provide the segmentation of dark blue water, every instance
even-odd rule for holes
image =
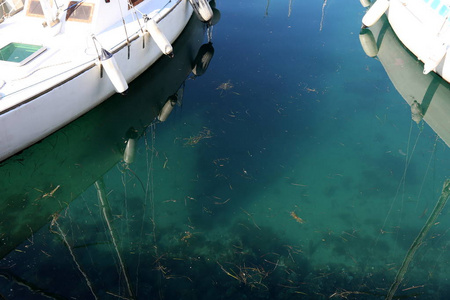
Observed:
[[[412,80],[413,69],[422,67],[398,42],[386,23],[379,25],[385,41],[378,40],[379,52],[376,58],[367,57],[361,46],[359,35],[364,8],[356,1],[217,1],[215,6],[220,12],[220,22],[208,29],[194,18],[174,46],[175,59],[164,58],[130,85],[128,96],[114,96],[99,107],[41,142],[1,164],[2,192],[0,231],[0,299],[329,299],[381,299],[385,297],[408,251],[440,197],[444,180],[449,177],[449,139],[434,112],[444,112],[449,86],[435,75],[419,76],[419,83]],[[445,299],[450,291],[448,266],[449,227],[448,211],[445,207],[418,249],[395,295],[407,298]],[[191,73],[195,57],[208,33],[212,37],[207,48],[214,55],[206,72],[197,76]],[[411,99],[418,100],[426,111],[424,119],[417,123],[411,119]],[[173,110],[164,123],[155,120],[168,99],[172,101]],[[123,160],[126,146],[134,142],[137,146],[132,159]]]

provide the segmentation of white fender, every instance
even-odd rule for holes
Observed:
[[[366,55],[373,58],[377,56],[379,50],[376,42],[372,32],[370,30],[366,29],[362,29],[360,32],[359,37],[361,45]]]
[[[113,55],[106,50],[101,48],[102,54],[100,58],[101,65],[104,69],[111,82],[118,93],[124,93],[128,89],[128,85],[113,56]]]
[[[135,161],[134,160],[134,159],[136,151],[136,139],[131,138],[129,139],[128,139],[126,147],[124,152],[123,159],[125,163],[130,164]]]
[[[193,6],[194,10],[201,21],[206,22],[210,21],[211,20],[213,16],[213,12],[207,0],[190,0],[191,5]]]
[[[366,26],[369,27],[376,23],[386,11],[389,7],[390,3],[389,4],[389,0],[377,0],[369,9],[362,19],[362,23]]]
[[[154,20],[153,19],[149,19],[146,26],[148,31],[157,45],[160,49],[165,55],[171,55],[173,52],[173,48],[172,46],[165,36],[161,31]]]
[[[169,98],[169,99],[165,104],[161,110],[157,118],[160,122],[164,122],[168,117],[172,111],[176,103],[176,99],[173,99]]]
[[[360,0],[361,5],[364,7],[366,7],[370,6],[371,3],[370,0]]]
[[[192,71],[195,76],[199,76],[203,75],[206,71],[211,61],[214,54],[214,49],[212,45],[212,43],[206,43],[201,46],[195,59],[194,60],[194,66],[192,70]]]

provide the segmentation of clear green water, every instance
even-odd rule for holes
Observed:
[[[433,118],[434,112],[445,112],[448,85],[434,75],[419,77],[421,82],[432,82],[421,96],[415,94],[421,85],[412,81],[412,69],[421,66],[398,44],[383,43],[376,59],[367,57],[360,44],[359,33],[364,10],[358,2],[316,1],[286,1],[216,1],[222,17],[212,30],[213,59],[204,75],[195,78],[189,73],[200,45],[206,42],[202,25],[194,21],[175,46],[175,59],[164,59],[133,83],[126,97],[117,95],[75,122],[2,164],[0,169],[3,195],[0,211],[0,294],[6,299],[131,299],[381,299],[385,297],[409,248],[430,214],[441,193],[443,183],[449,176],[449,148],[426,121],[414,122],[407,101],[427,99],[425,120],[446,127],[446,119]],[[405,298],[445,299],[449,292],[448,231],[450,227],[448,209],[444,210],[417,252],[396,294]],[[153,121],[169,97],[176,93],[178,101],[166,122]],[[123,153],[129,138],[135,138],[137,145],[133,163],[123,162]],[[403,83],[390,81],[403,69],[408,71],[401,76],[413,87],[396,91]],[[382,63],[391,59],[397,68],[387,75]],[[388,26],[380,24],[385,40],[391,39]]]

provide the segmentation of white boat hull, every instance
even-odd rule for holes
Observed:
[[[17,104],[3,109],[0,115],[0,161],[5,159],[35,143],[87,112],[115,93],[115,89],[105,72],[101,72],[101,67],[93,60],[68,72],[56,76],[44,82],[39,83],[39,87],[31,86],[8,96],[26,100],[17,100]],[[112,49],[118,66],[127,82],[130,82],[142,73],[163,54],[149,34],[142,34],[131,39],[129,45],[120,45]],[[193,9],[187,0],[183,0],[158,22],[159,27],[169,41],[173,43],[183,30],[192,15]],[[42,92],[36,95],[37,88],[41,88]],[[2,99],[0,94],[0,104],[8,99]],[[124,98],[124,102],[133,100]]]

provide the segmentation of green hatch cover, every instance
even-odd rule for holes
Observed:
[[[42,46],[28,44],[18,43],[12,42],[0,49],[0,61],[4,61],[8,62],[17,63],[20,65],[24,65],[25,64],[38,55],[43,52],[46,48]]]

